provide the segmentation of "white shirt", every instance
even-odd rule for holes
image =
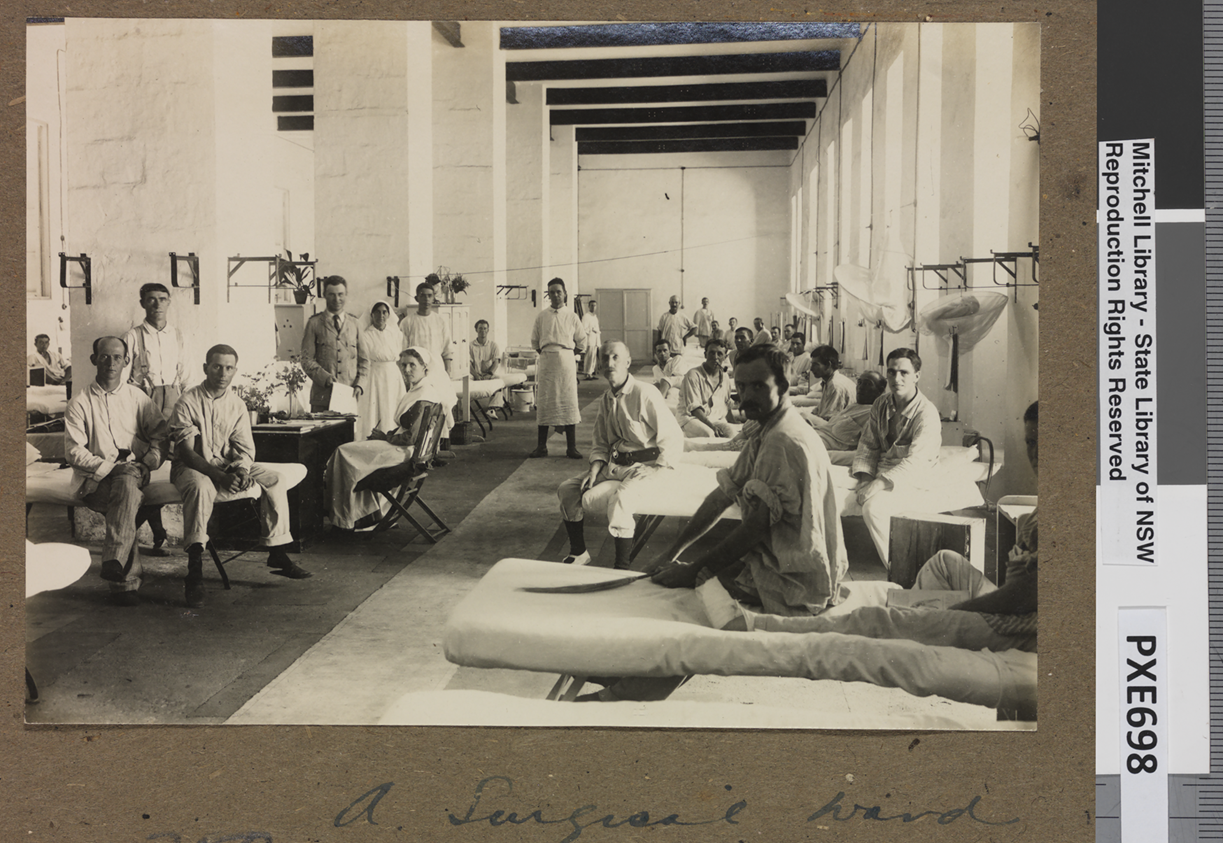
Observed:
[[[155,387],[169,385],[185,387],[185,379],[182,336],[177,328],[169,324],[159,330],[145,320],[128,331],[124,338],[132,361],[127,381],[141,386]]]

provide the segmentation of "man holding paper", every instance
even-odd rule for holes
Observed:
[[[326,310],[309,318],[304,329],[300,360],[303,369],[311,380],[310,405],[312,412],[323,412],[331,409],[333,385],[337,383],[351,387],[351,399],[360,397],[368,366],[367,360],[361,353],[360,329],[356,317],[343,311],[347,294],[347,282],[342,276],[329,276],[323,280]]]

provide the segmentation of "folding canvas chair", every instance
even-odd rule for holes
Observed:
[[[380,495],[388,501],[391,508],[373,528],[373,533],[391,529],[402,516],[430,543],[435,543],[451,530],[419,495],[429,472],[428,468],[436,456],[440,443],[445,411],[441,405],[433,402],[418,402],[405,415],[413,416],[404,427],[416,431],[411,455],[401,464],[378,469],[361,479],[353,489],[358,492],[367,491]],[[427,527],[415,518],[409,511],[415,504],[425,513],[435,526]]]

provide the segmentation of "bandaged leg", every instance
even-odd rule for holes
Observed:
[[[869,683],[884,687],[900,688],[916,696],[935,695],[956,701],[992,707],[1015,707],[1026,702],[1034,706],[1036,695],[1036,655],[1011,651],[1004,657],[989,653],[942,646],[931,646],[907,640],[876,640],[854,635],[811,634],[805,652],[805,657],[799,673],[807,678]]]

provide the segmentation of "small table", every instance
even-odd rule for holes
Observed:
[[[300,552],[308,541],[321,533],[326,512],[324,480],[324,472],[332,453],[342,445],[354,440],[355,417],[300,419],[254,425],[252,429],[258,462],[299,463],[307,468],[306,478],[288,494],[290,509],[290,526],[295,542],[286,548],[291,552]],[[231,542],[221,543],[225,538],[249,540],[252,526],[257,533],[257,524],[234,524],[216,539],[218,546],[228,546]],[[225,519],[214,519],[214,526],[225,523]]]

